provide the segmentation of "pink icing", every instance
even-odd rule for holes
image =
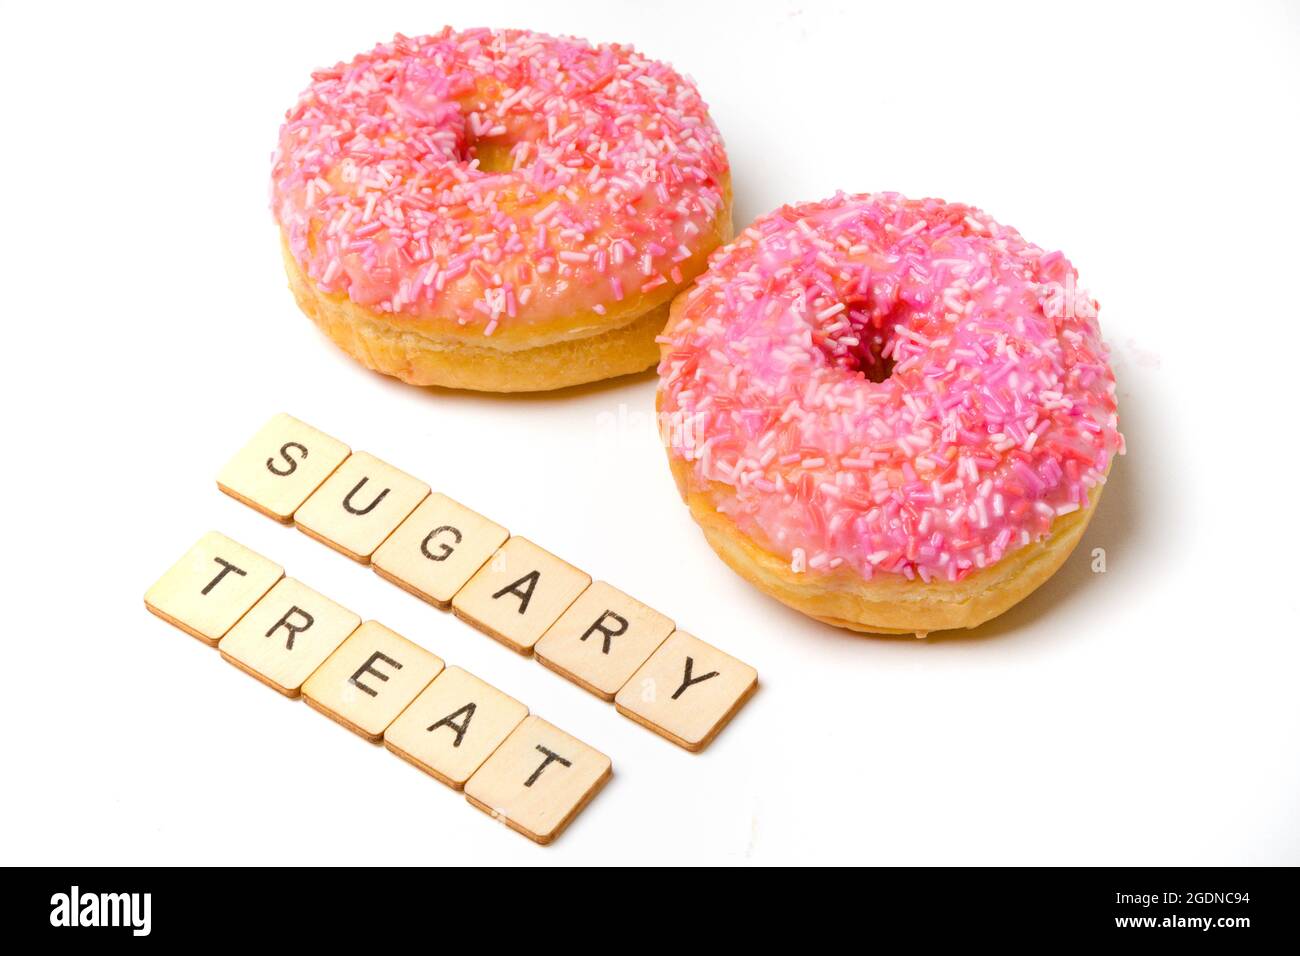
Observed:
[[[1076,290],[1077,273],[1060,252],[1046,252],[972,207],[881,194],[838,196],[826,202],[784,207],[760,219],[713,257],[663,337],[660,396],[669,453],[689,465],[689,484],[798,572],[850,566],[866,578],[881,572],[955,581],[1048,534],[1055,519],[1086,506],[1088,489],[1100,484],[1123,440],[1117,429],[1115,383],[1096,319],[1096,302]]]
[[[387,313],[443,316],[490,334],[502,325],[535,322],[632,298],[690,279],[680,269],[725,212],[722,180],[728,168],[721,138],[694,85],[664,64],[644,58],[629,47],[519,31],[445,30],[434,36],[395,39],[347,63],[317,72],[282,127],[273,165],[273,207],[293,255],[318,287]],[[478,168],[485,145],[504,157],[503,172]]]

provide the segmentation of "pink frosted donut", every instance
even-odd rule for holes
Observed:
[[[368,366],[414,383],[505,391],[553,388],[649,368],[659,357],[654,337],[662,330],[671,298],[705,268],[708,254],[730,236],[730,180],[722,140],[695,86],[665,64],[645,58],[630,47],[520,31],[444,30],[434,36],[396,39],[315,76],[285,120],[272,166],[273,210],[281,229],[290,284],[301,307],[340,345]]]
[[[1078,541],[1094,508],[1114,454],[1122,452],[1114,379],[1096,319],[1096,302],[1076,288],[1076,271],[1060,252],[1046,252],[970,206],[878,194],[840,195],[826,202],[787,206],[761,218],[713,257],[707,272],[675,301],[661,343],[659,402],[665,442],[679,488],[714,549],[740,574],[789,605],[831,623],[864,631],[902,633],[975,626],[1011,607],[1051,575]]]

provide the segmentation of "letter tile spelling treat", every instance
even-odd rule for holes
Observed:
[[[225,633],[220,643],[223,658],[288,697],[301,696],[310,706],[372,742],[383,740],[390,751],[459,791],[478,779],[468,800],[539,843],[550,843],[589,801],[612,772],[609,758],[545,722],[528,716],[528,707],[461,669],[444,669],[442,659],[372,620],[356,627],[357,616],[294,579],[285,579],[281,568],[214,531],[203,537],[146,595],[147,608],[168,622],[206,640]],[[216,604],[206,599],[231,584]]]
[[[292,578],[283,578],[220,640],[219,649],[225,660],[286,696],[297,697],[305,680],[326,660],[361,623],[359,616]]]
[[[465,794],[470,803],[538,843],[545,844],[552,842],[605,784],[611,775],[611,762],[608,757],[536,716],[528,716],[465,784]]]
[[[303,685],[302,696],[309,705],[368,740],[378,743],[389,725],[443,669],[444,663],[440,658],[375,621],[366,621],[348,638]]]
[[[283,575],[283,568],[223,535],[214,531],[206,534],[146,592],[144,599],[146,606],[151,612],[207,644],[214,645]]]
[[[459,667],[452,666],[443,671],[401,714],[384,733],[385,747],[454,789],[461,790],[470,777],[528,715],[526,706]]]

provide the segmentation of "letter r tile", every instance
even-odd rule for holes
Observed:
[[[145,593],[145,605],[151,612],[209,645],[214,645],[283,575],[283,568],[240,544],[215,531],[206,534]]]
[[[286,577],[277,584],[220,640],[219,649],[225,660],[287,697],[298,698],[303,683],[361,623],[360,617],[294,579]]]
[[[548,630],[536,645],[535,654],[539,662],[607,701],[612,701],[618,691],[674,630],[674,624],[670,619],[604,582],[597,581],[586,590]]]
[[[757,688],[757,672],[750,666],[679,629],[673,633],[617,693],[615,700],[617,711],[690,751],[697,752],[705,748]]]

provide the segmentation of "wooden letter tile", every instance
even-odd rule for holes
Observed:
[[[294,522],[305,533],[361,563],[368,563],[374,551],[429,493],[428,485],[367,453],[358,452],[351,455],[307,500],[294,514]]]
[[[214,645],[284,574],[282,567],[217,532],[208,532],[146,592],[144,599],[147,608],[153,613],[209,645]]]
[[[389,750],[455,789],[460,790],[472,775],[529,713],[526,706],[458,667],[452,666],[443,671],[385,731],[384,742]]]
[[[522,654],[530,655],[536,642],[590,583],[589,576],[524,538],[511,537],[453,598],[452,607],[457,616]]]
[[[284,578],[221,639],[219,649],[224,659],[287,697],[298,698],[303,683],[342,643],[362,622],[358,616],[292,578]]]
[[[217,478],[218,487],[227,494],[279,521],[289,523],[298,508],[351,453],[347,445],[284,413],[275,416],[222,469]]]
[[[757,672],[751,667],[679,629],[672,634],[616,695],[616,707],[619,712],[694,753],[703,750],[757,688]]]
[[[413,594],[443,609],[450,608],[452,598],[509,537],[507,530],[440,493],[429,495],[373,554],[372,567],[377,573]]]
[[[378,742],[389,725],[442,670],[444,665],[441,659],[375,621],[366,621],[302,684],[302,695],[309,705],[372,742]]]
[[[464,789],[470,803],[500,820],[537,843],[546,844],[554,840],[602,787],[611,775],[611,762],[608,757],[536,716],[528,716],[470,779]]]
[[[673,631],[675,626],[671,620],[604,582],[596,582],[579,597],[548,630],[535,647],[536,658],[543,664],[605,700],[613,701],[616,693]]]

